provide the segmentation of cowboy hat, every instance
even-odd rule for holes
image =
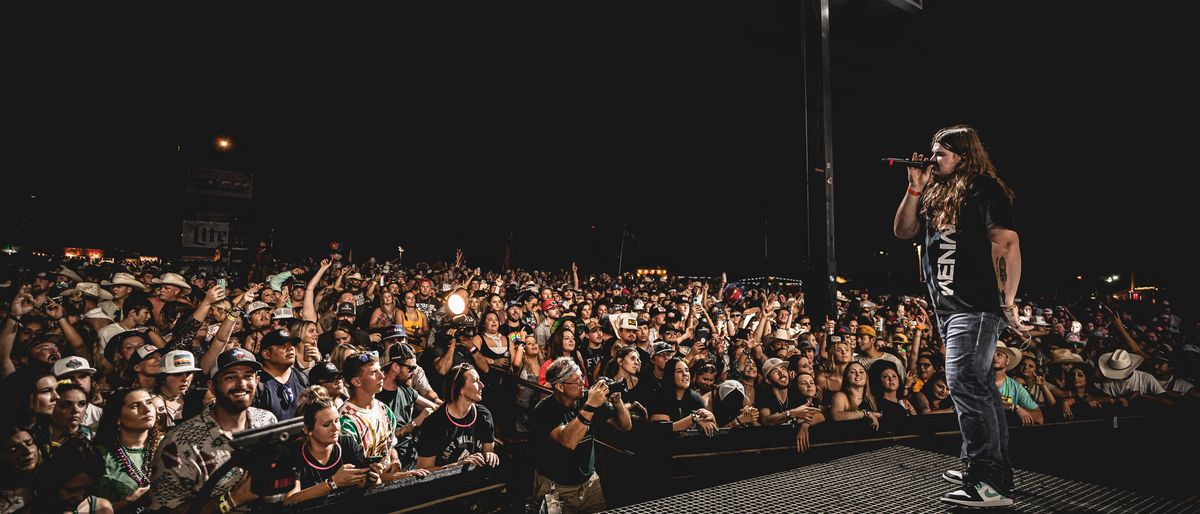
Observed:
[[[1051,364],[1072,363],[1083,363],[1084,361],[1080,355],[1072,352],[1070,349],[1064,348],[1058,348],[1051,350]]]
[[[1131,354],[1122,349],[1119,349],[1112,352],[1101,355],[1098,362],[1101,372],[1107,378],[1118,380],[1123,380],[1131,376],[1144,359],[1141,355]]]
[[[176,273],[164,273],[161,277],[152,279],[152,284],[160,284],[171,285],[182,289],[184,294],[190,294],[192,287],[182,276]]]
[[[121,285],[129,286],[139,290],[145,291],[147,288],[144,284],[134,278],[130,273],[118,272],[113,275],[112,280],[102,280],[100,285],[107,287]]]
[[[996,351],[1006,353],[1008,356],[1008,360],[1005,371],[1010,371],[1019,365],[1019,364],[1022,359],[1022,354],[1020,350],[1013,347],[1009,347],[1002,342],[998,342],[996,346]]]

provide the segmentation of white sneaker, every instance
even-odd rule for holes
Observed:
[[[1006,507],[1014,505],[1012,499],[1005,496],[999,491],[985,482],[979,482],[973,485],[965,485],[960,489],[951,492],[941,497],[941,501],[948,503],[970,507]]]
[[[952,484],[957,485],[962,485],[964,482],[963,477],[964,473],[962,471],[954,470],[947,470],[941,475],[944,480]]]

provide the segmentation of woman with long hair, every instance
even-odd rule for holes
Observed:
[[[912,395],[910,399],[919,414],[941,414],[954,412],[954,405],[950,395],[948,383],[944,372],[936,372],[927,382],[918,395]]]
[[[1077,363],[1067,372],[1068,386],[1064,390],[1067,396],[1060,401],[1063,419],[1070,420],[1081,412],[1088,414],[1095,413],[1102,405],[1113,404],[1115,400],[1100,391],[1094,382],[1094,369],[1087,363]]]
[[[385,289],[381,293],[379,306],[373,309],[370,319],[369,328],[378,328],[391,325],[396,324],[395,319],[399,312],[395,297],[391,292]]]
[[[898,368],[892,362],[882,359],[875,362],[868,371],[870,390],[876,393],[877,404],[881,413],[881,431],[888,432],[895,431],[906,417],[918,415],[916,411],[904,393]]]
[[[97,482],[97,495],[112,500],[114,512],[141,512],[149,506],[150,497],[147,493],[151,484],[154,454],[164,434],[157,420],[158,413],[153,404],[151,395],[143,389],[119,389],[112,394],[100,422],[96,439],[97,449],[104,458],[104,472]]]
[[[577,344],[574,332],[565,327],[561,327],[553,332],[547,341],[547,354],[543,363],[540,368],[538,383],[544,385],[548,385],[545,378],[545,372],[554,359],[561,357],[570,357],[575,360],[581,369],[586,369],[581,353],[577,350]],[[588,376],[583,376],[584,387],[588,387]]]
[[[670,423],[673,432],[679,432],[694,428],[700,429],[708,436],[712,436],[717,428],[715,416],[704,407],[704,403],[699,394],[691,388],[690,372],[686,361],[678,357],[673,357],[666,362],[658,393],[660,397],[656,399],[650,409],[650,421]]]
[[[308,370],[323,360],[318,344],[318,340],[321,333],[320,325],[313,321],[299,320],[290,324],[288,328],[290,334],[301,338],[297,344],[296,361],[298,367]]]
[[[428,334],[429,328],[429,322],[425,314],[416,306],[416,291],[411,290],[403,292],[403,303],[397,310],[394,320],[395,323],[404,325],[406,331],[411,339],[418,342],[423,341]]]
[[[483,402],[495,416],[496,428],[501,435],[507,435],[515,428],[511,407],[515,400],[517,392],[516,385],[512,373],[513,360],[518,351],[515,343],[500,333],[500,312],[488,311],[481,317],[477,333],[469,343],[479,351],[473,352],[475,366],[482,375],[485,387],[489,392]]]
[[[870,389],[866,368],[860,363],[855,361],[847,364],[843,372],[842,381],[842,388],[834,393],[830,409],[831,415],[835,421],[846,421],[862,419],[867,419],[874,430],[879,430],[880,413],[876,398]]]

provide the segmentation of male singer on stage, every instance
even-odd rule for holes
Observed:
[[[946,376],[963,438],[961,456],[966,464],[966,471],[947,470],[942,478],[961,487],[941,497],[943,502],[976,507],[1012,506],[1013,473],[1008,453],[1008,434],[1004,407],[993,379],[992,365],[998,336],[1008,324],[1025,331],[1014,304],[1021,273],[1021,256],[1013,213],[1013,193],[999,178],[975,129],[961,125],[940,130],[932,137],[932,154],[926,167],[908,167],[908,187],[894,220],[894,233],[900,239],[912,239],[924,229],[924,267],[929,290],[946,350]],[[913,154],[913,161],[922,161],[925,155]]]

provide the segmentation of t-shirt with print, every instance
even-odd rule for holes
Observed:
[[[340,422],[341,434],[355,437],[359,442],[365,457],[384,456],[382,463],[386,468],[390,463],[390,451],[396,444],[395,431],[397,423],[394,413],[385,405],[377,399],[372,398],[371,408],[364,409],[348,401],[342,405]]]
[[[1007,410],[1015,410],[1015,406],[1030,410],[1038,409],[1038,405],[1023,386],[1010,377],[1006,377],[1005,380],[998,389],[1002,400]]]
[[[435,457],[435,465],[442,466],[460,461],[470,455],[482,451],[483,445],[494,441],[494,423],[490,411],[482,404],[474,404],[471,412],[461,419],[450,419],[445,403],[427,417],[419,430],[417,446],[418,457]]]
[[[923,265],[933,306],[939,314],[970,312],[1000,313],[1000,301],[988,230],[994,227],[1016,230],[1012,206],[1000,185],[994,178],[982,175],[972,180],[966,189],[956,225],[940,230],[932,226],[929,219],[922,220],[925,233]]]

